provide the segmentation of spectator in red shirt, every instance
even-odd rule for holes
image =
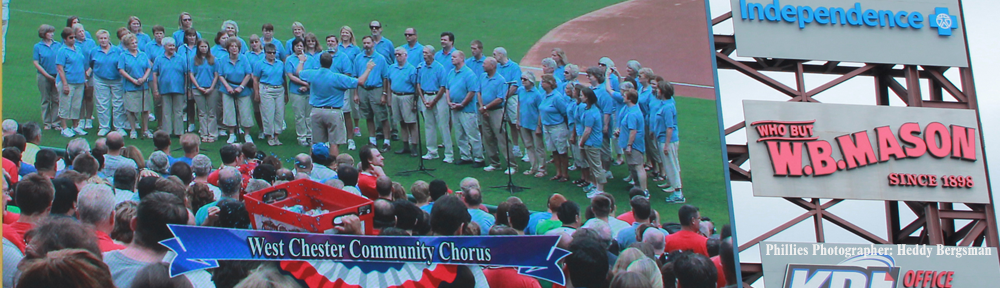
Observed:
[[[77,216],[80,221],[85,224],[91,225],[96,236],[101,252],[106,252],[116,250],[124,249],[126,246],[116,244],[108,234],[113,230],[115,219],[114,214],[115,198],[111,187],[106,185],[94,184],[88,184],[79,192],[77,200]]]
[[[365,145],[359,151],[359,155],[361,167],[361,170],[359,174],[357,186],[363,195],[371,199],[375,199],[379,198],[376,186],[376,179],[381,176],[385,176],[382,167],[384,164],[384,158],[375,146],[369,145]]]
[[[241,164],[245,163],[239,144],[232,144],[228,145],[225,145],[219,149],[222,163],[223,161],[223,166],[230,166],[239,169],[241,169]],[[219,187],[219,168],[208,175],[208,183]],[[242,169],[240,171],[243,177],[242,188],[245,188],[251,178],[249,173],[243,173]],[[241,196],[242,194],[242,189],[241,190]]]
[[[36,173],[27,174],[20,182],[15,191],[15,197],[21,210],[21,215],[17,222],[9,225],[3,225],[3,237],[9,240],[17,246],[24,252],[26,244],[25,233],[33,228],[38,223],[49,215],[55,191],[53,184],[47,177]]]
[[[700,228],[701,216],[698,208],[691,205],[683,205],[678,212],[680,222],[682,226],[682,230],[665,237],[666,245],[665,251],[669,253],[678,250],[692,251],[699,254],[704,255],[707,260],[708,254],[706,244],[707,238],[700,234]]]

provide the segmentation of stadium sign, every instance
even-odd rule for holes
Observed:
[[[974,110],[804,103],[758,101],[744,100],[754,196],[760,196],[974,203],[990,203],[988,193],[977,119]]]
[[[967,67],[966,47],[958,2],[953,0],[907,1],[870,0],[865,2],[837,0],[731,0],[738,55],[742,57],[756,57],[878,63]]]
[[[901,244],[893,245],[762,242],[760,251],[764,274],[778,277],[765,277],[766,287],[801,288],[907,288],[926,287],[939,288],[962,287],[991,287],[1000,278],[996,272],[1000,267],[996,259],[996,247],[961,247],[938,245],[921,245]]]

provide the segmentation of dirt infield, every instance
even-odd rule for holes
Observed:
[[[609,56],[624,74],[626,61],[633,59],[638,60],[643,66],[652,68],[654,72],[672,82],[679,83],[675,88],[677,95],[707,99],[715,99],[715,93],[709,39],[704,0],[632,0],[603,8],[579,17],[565,23],[550,31],[529,50],[521,61],[520,66],[539,67],[542,59],[550,56],[553,48],[560,47],[566,51],[569,62],[581,66],[581,70],[597,64],[599,57]]]

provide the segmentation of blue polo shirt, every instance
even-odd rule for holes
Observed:
[[[33,46],[33,61],[38,61],[44,71],[53,76],[57,75],[56,60],[56,54],[63,45],[61,42],[54,41],[48,45],[41,41]]]
[[[280,40],[273,38],[272,37],[271,41],[267,41],[262,38],[260,39],[262,47],[266,47],[267,44],[274,44],[274,45],[276,49],[276,59],[284,61],[287,51],[284,47]]]
[[[670,143],[679,142],[679,134],[678,123],[676,122],[677,112],[676,107],[674,103],[665,103],[661,108],[659,115],[662,118],[659,120],[663,127],[662,139],[657,139],[661,142],[666,142],[666,135],[665,134],[666,128],[674,128],[670,137]]]
[[[235,63],[228,57],[220,59],[217,59],[219,67],[218,68],[219,75],[223,77],[227,83],[222,83],[222,85],[227,85],[231,88],[236,89],[241,83],[246,75],[251,75],[253,72],[249,61],[245,55],[240,55]],[[243,91],[235,96],[242,97],[252,95],[252,87],[246,87]],[[226,89],[219,89],[225,93]]]
[[[375,87],[382,87],[384,79],[389,77],[388,72],[388,64],[382,55],[373,51],[371,56],[367,55],[363,52],[359,53],[354,60],[354,66],[353,75],[359,76],[366,70],[368,61],[374,61],[376,65],[373,68],[363,86],[370,88]]]
[[[591,135],[584,141],[584,145],[590,147],[601,147],[603,138],[603,113],[595,105],[588,109],[583,110],[583,126],[591,128]],[[582,137],[582,132],[579,136]]]
[[[249,51],[245,54],[250,62],[251,66],[251,68],[255,71],[258,65],[264,60],[265,56],[265,54],[263,50],[262,50],[258,53],[254,53],[256,52]]]
[[[185,56],[185,59],[189,60],[196,56],[197,52],[197,48],[195,47],[184,44],[185,45],[181,45],[177,46],[177,53]]]
[[[227,49],[223,48],[223,45],[215,45],[210,48],[210,54],[211,54],[215,57],[217,61],[221,61],[229,58],[229,54]]]
[[[342,44],[338,48],[338,53],[344,54],[349,62],[349,67],[353,67],[354,67],[354,61],[358,54],[361,54],[361,49],[357,46],[353,44],[349,44],[346,46]],[[349,71],[344,71],[349,73],[343,73],[353,76],[360,76],[360,74],[353,74],[353,68]]]
[[[566,122],[566,118],[567,109],[570,104],[570,99],[561,92],[553,91],[544,96],[539,106],[539,111],[542,124],[547,126],[561,124]]]
[[[389,72],[389,77],[391,81],[391,90],[395,93],[415,93],[417,81],[416,80],[416,68],[408,63],[405,63],[402,68],[397,64],[390,65]]]
[[[470,68],[464,66],[458,70],[451,70],[446,78],[447,86],[450,102],[458,104],[462,103],[467,96],[469,92],[478,92],[479,86],[476,80],[477,79]],[[460,112],[469,113],[476,113],[478,100],[473,96],[471,100]]]
[[[644,136],[644,121],[640,110],[636,104],[631,107],[625,107],[623,110],[623,116],[619,125],[620,133],[618,140],[619,140],[619,147],[626,147],[628,144],[630,131],[634,130],[638,132],[631,146],[632,149],[641,153],[645,153],[645,142],[642,140]]]
[[[476,59],[473,57],[469,57],[465,59],[465,66],[470,68],[474,73],[476,75],[480,75],[485,72],[484,71],[483,66],[485,60],[485,56],[481,56],[480,59]]]
[[[296,38],[297,37],[292,37],[285,42],[283,60],[285,60],[290,56],[294,55],[293,47],[293,43]]]
[[[637,104],[640,106],[640,110],[642,111],[643,115],[649,115],[652,110],[650,110],[650,102],[656,97],[652,94],[652,90],[649,86],[639,89],[638,98]]]
[[[493,77],[489,77],[487,73],[482,73],[479,80],[481,97],[483,102],[482,104],[485,105],[497,99],[501,99],[500,105],[492,108],[496,109],[503,108],[507,91],[504,77],[498,73],[494,73]]]
[[[358,81],[356,78],[333,72],[328,69],[310,69],[301,71],[299,77],[303,80],[311,84],[309,104],[315,107],[332,107],[339,108],[344,106],[344,96],[347,89],[351,89],[357,87]]]
[[[212,64],[218,64],[219,60],[215,58],[215,62],[210,65],[208,59],[202,59],[201,65],[197,65],[195,59],[191,57],[189,64],[191,68],[189,72],[194,74],[196,82],[191,84],[203,88],[209,88],[212,84],[213,80],[217,78],[216,70],[217,66]]]
[[[511,81],[515,81],[514,86],[519,88],[521,85],[521,76],[522,74],[520,66],[515,62],[511,60],[508,60],[506,65],[498,63],[497,68],[497,73],[503,76],[505,80]]]
[[[451,71],[455,70],[455,68],[451,61],[451,54],[456,50],[453,48],[446,52],[443,49],[436,52],[434,56],[435,61],[439,63],[444,67],[446,71]]]
[[[242,54],[246,54],[250,52],[249,46],[247,42],[243,39],[241,37],[235,36],[231,36],[230,39],[234,38],[235,37],[239,42],[240,40],[241,46],[240,53]],[[179,42],[177,43],[181,43],[183,42]]]
[[[159,44],[154,41],[149,43],[141,50],[149,56],[149,59],[152,63],[157,58],[165,54],[165,49],[163,45]]]
[[[336,73],[345,74],[352,74],[354,68],[352,66],[353,61],[347,59],[346,53],[339,53],[339,52],[333,55],[332,63],[329,69]],[[320,57],[324,54],[330,52],[327,50],[322,53],[318,53],[311,57],[305,64],[304,69],[317,69],[321,68],[320,61]]]
[[[266,58],[259,62],[254,70],[254,74],[259,80],[263,84],[275,86],[282,86],[284,79],[284,65],[282,61],[275,59],[274,63],[269,63]]]
[[[571,99],[571,104],[568,110],[568,117],[567,122],[573,126],[569,127],[576,133],[576,135],[580,136],[584,133],[583,113],[586,109],[586,104],[581,102],[573,101]]]
[[[559,66],[554,69],[553,73],[554,79],[555,77],[557,81],[565,81],[565,79],[561,77],[564,76],[565,67],[567,66],[563,65],[561,66]],[[558,61],[557,64],[555,65],[558,65]]]
[[[141,51],[136,51],[135,55],[125,50],[121,55],[121,60],[118,64],[118,69],[122,70],[131,77],[135,79],[139,79],[144,75],[146,71],[150,69],[152,65],[147,54]],[[148,81],[143,83],[141,86],[137,86],[123,77],[122,81],[123,83],[123,90],[127,92],[144,90],[148,88]]]
[[[425,63],[422,53],[423,53],[423,45],[419,42],[415,42],[413,48],[407,43],[402,44],[404,45],[398,46],[404,48],[407,52],[407,62],[415,67],[419,66],[421,63]]]
[[[292,55],[285,59],[287,60],[284,63],[285,67],[285,71],[286,75],[290,74],[294,76],[301,76],[296,71],[297,67],[299,63],[299,57]],[[288,92],[296,94],[304,94],[298,90],[303,86],[293,81],[289,80]],[[307,63],[303,64],[303,71],[305,71],[308,61],[307,59]]]
[[[86,82],[85,75],[86,58],[83,54],[80,47],[75,47],[72,49],[66,46],[62,46],[57,53],[55,64],[63,66],[67,84],[81,84]]]
[[[185,68],[187,63],[184,57],[175,53],[172,57],[167,57],[166,55],[160,56],[154,61],[152,68],[152,73],[157,73],[157,86],[160,94],[183,93],[185,92],[184,82]]]
[[[152,42],[152,38],[147,34],[143,32],[139,32],[141,33],[135,34],[135,35],[137,39],[137,43],[139,48],[144,47],[149,43]],[[179,42],[177,43],[181,43],[183,42]]]
[[[395,48],[394,44],[387,38],[383,36],[379,42],[374,44],[374,51],[382,55],[385,60],[387,64],[395,64],[394,50]]]
[[[83,41],[77,40],[75,45],[80,51],[86,59],[89,64],[90,59],[89,59],[91,51],[96,49],[99,47],[93,39],[88,36],[87,40]]]
[[[609,115],[614,115],[616,110],[616,104],[611,95],[610,96],[601,84],[596,87],[591,88],[595,93],[597,97],[597,104],[602,113]]]
[[[527,90],[523,87],[519,87],[517,92],[518,96],[519,113],[518,114],[519,119],[518,123],[522,127],[532,131],[536,130],[538,125],[539,111],[539,106],[541,102],[542,96],[539,89],[533,86],[531,91]]]
[[[172,35],[173,39],[174,37],[175,43],[185,43],[184,38],[184,30],[180,29],[179,29],[173,33]],[[196,34],[199,39],[203,39],[202,35],[200,32],[196,32]]]
[[[122,51],[117,46],[109,45],[108,51],[106,52],[99,48],[91,51],[90,62],[94,75],[101,79],[108,80],[120,80],[121,76],[117,67],[120,60]]]
[[[613,91],[620,92],[620,79],[616,75],[612,75],[610,78],[605,81],[611,83]]]
[[[436,92],[442,89],[446,84],[445,78],[448,76],[448,72],[441,63],[434,61],[433,60],[429,66],[425,60],[418,65],[418,81],[423,91]]]

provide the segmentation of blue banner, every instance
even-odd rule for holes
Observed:
[[[373,236],[322,234],[234,229],[169,224],[170,229],[175,237],[159,242],[178,254],[170,264],[170,273],[172,277],[189,271],[219,267],[217,260],[253,260],[270,261],[299,260],[303,261],[322,260],[345,262],[380,263],[390,264],[407,263],[473,265],[505,267],[518,267],[518,273],[565,285],[565,275],[556,262],[571,253],[556,246],[560,236]]]

